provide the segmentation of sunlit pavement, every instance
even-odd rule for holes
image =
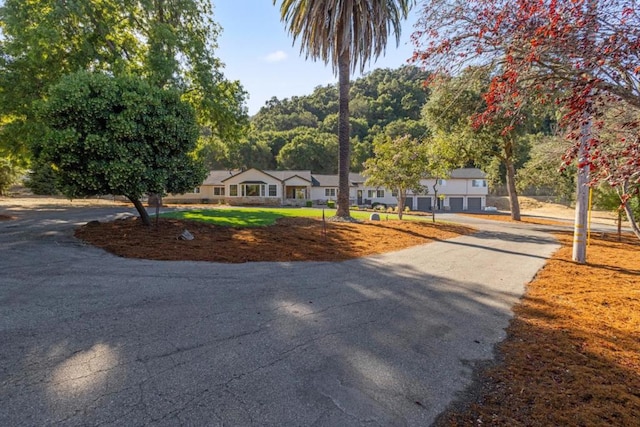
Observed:
[[[493,345],[503,339],[513,305],[523,293],[524,286],[558,246],[552,237],[535,227],[462,218],[483,232],[373,257],[338,263],[318,262],[223,264],[196,262],[164,262],[122,259],[82,244],[71,236],[74,224],[133,212],[126,208],[54,208],[21,214],[20,220],[0,222],[0,426],[67,425],[329,425],[428,425],[471,381],[473,366],[492,357]]]

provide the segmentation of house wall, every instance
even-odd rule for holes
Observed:
[[[225,199],[227,204],[234,206],[239,206],[246,205],[250,206],[254,205],[275,206],[281,206],[281,202],[282,202],[280,198],[266,197],[226,197]]]
[[[364,186],[357,189],[363,191],[363,204],[365,199],[371,201],[367,204],[382,203],[386,205],[397,205],[397,198],[392,195],[392,190],[387,188],[377,187]],[[384,197],[377,197],[377,190],[384,190]],[[357,195],[357,191],[354,191],[353,199],[355,199]],[[373,194],[370,198],[369,193],[370,190],[373,191]]]
[[[241,183],[247,181],[260,181],[265,182],[267,186],[265,189],[267,195],[264,197],[247,197],[245,198],[254,201],[250,203],[259,203],[259,199],[275,199],[279,204],[283,197],[283,192],[282,183],[280,180],[257,170],[251,169],[234,176],[224,181],[225,191],[225,198],[232,204],[233,199],[243,199],[240,187]],[[276,185],[276,197],[268,197],[268,185]],[[230,196],[230,185],[238,185],[238,196]],[[268,203],[273,204],[273,201]],[[247,203],[243,202],[241,203],[245,204]]]
[[[191,192],[180,194],[168,194],[167,196],[163,197],[163,201],[169,203],[183,202],[184,203],[201,203],[205,200],[210,200],[214,199],[213,190],[213,186],[201,185],[199,193],[195,193]],[[215,196],[216,200],[220,196]]]
[[[285,185],[288,186],[297,186],[304,187],[311,186],[310,182],[298,177],[292,177],[284,181]]]
[[[164,200],[168,202],[211,203],[248,204],[253,205],[258,204],[277,205],[291,202],[286,200],[284,191],[286,186],[299,186],[307,188],[311,200],[315,203],[324,203],[328,200],[336,200],[337,192],[337,186],[324,186],[312,187],[308,181],[296,176],[290,178],[283,183],[278,179],[258,170],[251,169],[224,180],[225,196],[214,196],[214,185],[200,185],[200,193],[187,193],[179,195],[167,195]],[[445,199],[443,204],[445,208],[450,207],[450,197],[463,197],[463,210],[468,209],[468,197],[481,197],[481,208],[486,207],[486,198],[489,188],[480,186],[476,187],[472,185],[474,179],[448,178],[445,185],[437,185],[438,195],[444,195]],[[356,186],[351,186],[349,193],[350,203],[356,204],[358,190],[363,191],[362,202],[367,204],[382,203],[389,205],[397,205],[397,198],[392,196],[392,189],[384,189],[384,197],[377,197],[376,191],[378,188],[360,184]],[[230,196],[230,185],[239,185],[246,181],[261,181],[266,183],[265,191],[267,192],[265,197],[242,197],[238,187],[238,196]],[[433,189],[434,179],[421,180],[422,185],[428,188],[426,194],[415,195],[409,191],[407,196],[411,198],[411,209],[417,209],[417,197],[428,197],[432,199],[432,206],[436,206]],[[268,185],[276,185],[276,197],[268,197]],[[335,188],[336,196],[326,196],[325,192],[326,188]],[[374,190],[373,196],[369,198],[368,191]]]
[[[275,178],[260,171],[254,169],[250,169],[246,171],[229,178],[224,181],[225,187],[231,184],[238,184],[245,181],[262,181],[268,184],[276,184],[280,185],[282,182]]]
[[[322,186],[318,186],[320,187],[312,187],[311,190],[311,198],[314,202],[321,201],[325,202],[328,200],[333,200],[335,201],[337,197],[337,191],[338,191],[337,187],[327,186],[328,187]],[[336,196],[325,196],[325,189],[329,188],[334,188],[336,193]]]

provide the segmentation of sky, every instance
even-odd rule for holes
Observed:
[[[315,87],[337,82],[330,65],[326,65],[321,61],[306,60],[304,53],[300,54],[300,43],[292,44],[293,39],[287,32],[284,23],[280,21],[279,6],[274,6],[272,0],[215,0],[214,5],[214,20],[223,27],[223,32],[218,38],[218,48],[215,54],[225,64],[224,73],[229,80],[239,80],[249,95],[247,105],[249,114],[253,115],[270,99],[275,96],[280,99],[310,94]],[[410,38],[418,12],[414,10],[403,24],[400,45],[396,48],[395,37],[390,38],[386,53],[368,66],[365,72],[378,68],[397,68],[404,65],[413,52]],[[357,72],[351,79],[361,76]]]

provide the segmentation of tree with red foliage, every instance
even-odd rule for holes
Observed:
[[[556,101],[564,110],[562,123],[576,143],[562,159],[565,166],[577,160],[578,166],[591,171],[591,182],[606,181],[619,191],[621,202],[625,206],[632,195],[640,192],[640,151],[639,147],[640,111],[640,6],[636,0],[426,0],[413,40],[416,46],[413,60],[435,71],[455,74],[468,65],[487,65],[496,70],[485,98],[489,108],[476,118],[477,125],[490,121],[497,116],[515,116],[514,112],[533,99],[544,102]],[[621,128],[607,131],[608,126],[622,120],[604,120],[612,106],[624,105],[626,119]],[[584,153],[579,153],[582,126],[593,122],[593,130],[583,141]],[[640,238],[640,228],[632,222],[635,234]]]

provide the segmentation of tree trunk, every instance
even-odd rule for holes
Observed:
[[[635,220],[633,212],[629,203],[627,202],[625,203],[624,204],[624,209],[633,232],[639,240],[640,238],[640,228],[638,224]]]
[[[506,168],[506,174],[507,188],[509,197],[509,201],[511,214],[511,218],[516,221],[520,221],[521,219],[520,210],[515,180],[515,167],[511,158],[508,157],[504,159],[504,163]]]
[[[399,220],[402,220],[404,209],[405,202],[406,198],[406,190],[404,190],[398,189],[398,216]]]
[[[438,192],[437,188],[438,182],[438,178],[436,175],[435,180],[435,182],[432,187],[434,191],[434,203],[431,209],[432,211],[432,222],[435,223],[435,214],[438,207]]]
[[[349,178],[350,156],[349,123],[349,99],[350,79],[349,81],[350,67],[349,50],[345,49],[341,54],[338,61],[339,91],[339,123],[338,127],[339,157],[338,173],[339,181],[336,217],[345,218],[350,218],[349,201]]]
[[[137,198],[129,196],[126,196],[134,205],[140,216],[141,221],[144,225],[149,227],[152,225],[151,222],[149,215],[141,201]]]
[[[639,240],[640,238],[640,228],[638,224],[635,220],[634,213],[631,208],[631,206],[628,199],[625,200],[622,195],[629,194],[628,193],[628,180],[622,183],[622,194],[618,193],[621,199],[624,200],[623,205],[626,215],[631,227],[633,232]]]

